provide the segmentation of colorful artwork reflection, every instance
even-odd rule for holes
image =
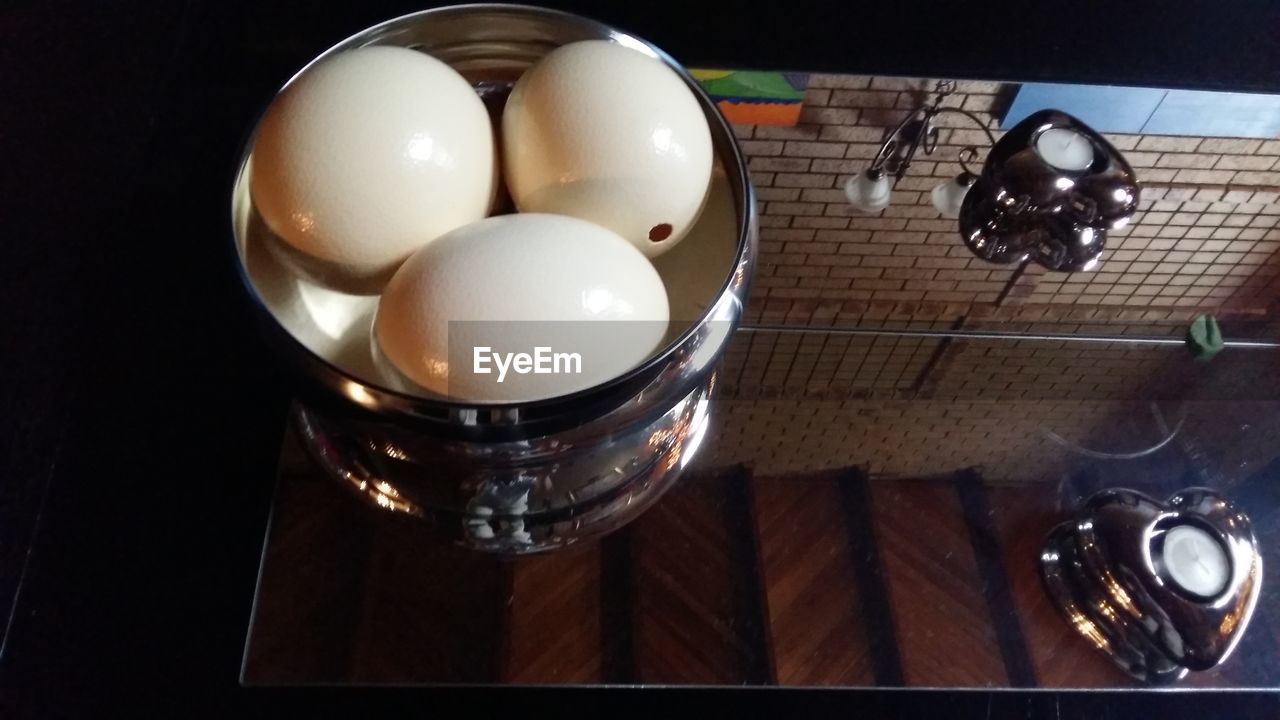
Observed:
[[[808,74],[758,71],[693,69],[689,71],[703,89],[717,104],[721,111],[731,123],[782,126],[793,126],[798,123],[805,89],[808,83]]]

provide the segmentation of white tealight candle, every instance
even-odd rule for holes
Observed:
[[[1231,567],[1225,548],[1216,538],[1201,528],[1190,525],[1179,525],[1168,530],[1165,535],[1162,553],[1165,567],[1170,580],[1183,589],[1201,597],[1214,597],[1226,587],[1230,574]]]
[[[1077,171],[1086,170],[1094,161],[1094,150],[1091,141],[1083,135],[1072,130],[1061,128],[1051,128],[1042,132],[1035,141],[1036,151],[1045,162],[1060,170]]]

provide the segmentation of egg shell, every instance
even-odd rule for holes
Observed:
[[[658,256],[680,242],[696,219],[709,189],[713,157],[711,135],[700,103],[680,76],[660,60],[619,44],[603,41],[584,41],[561,46],[546,55],[517,81],[506,104],[502,120],[504,178],[520,211],[564,214],[596,222],[624,236],[648,257]]]
[[[398,377],[435,394],[462,401],[482,403],[517,403],[561,396],[604,383],[639,365],[658,348],[667,330],[669,312],[666,291],[652,264],[625,239],[598,225],[571,217],[533,213],[491,217],[455,230],[416,252],[402,265],[384,290],[373,324],[377,351]],[[533,355],[540,346],[549,353],[578,354],[577,373],[566,358],[563,372],[520,372],[512,365],[502,378],[497,358],[522,353]],[[485,365],[491,373],[476,372],[476,348],[487,348]]]
[[[296,262],[313,277],[375,293],[410,253],[448,231],[484,217],[490,207],[497,186],[494,132],[484,104],[466,80],[449,66],[423,53],[398,47],[367,47],[344,52],[310,67],[283,90],[270,107],[258,130],[253,151],[251,194],[268,227],[300,255]],[[321,267],[306,267],[312,259]]]

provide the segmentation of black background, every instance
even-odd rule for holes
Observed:
[[[235,277],[227,225],[231,172],[245,133],[276,87],[312,56],[361,27],[432,3],[206,2],[9,2],[0,6],[0,488],[0,610],[12,613],[0,662],[0,717],[100,716],[128,707],[173,714],[226,716],[285,705],[337,712],[385,707],[421,712],[448,707],[486,717],[499,707],[668,711],[677,704],[799,716],[831,713],[906,716],[1116,717],[1139,712],[1175,717],[1276,717],[1280,712],[1276,695],[947,693],[856,691],[613,689],[245,690],[236,682],[289,386],[262,351]],[[1280,4],[1263,0],[1169,3],[912,1],[739,4],[721,8],[686,2],[552,2],[644,35],[689,65],[1025,80],[1048,80],[1280,92]]]

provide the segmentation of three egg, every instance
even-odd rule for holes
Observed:
[[[596,224],[568,216],[532,213],[494,216],[450,232],[412,255],[384,290],[373,329],[378,347],[392,367],[412,382],[442,396],[510,402],[544,399],[592,387],[625,373],[650,354],[666,334],[669,310],[665,287],[653,266],[627,240]],[[556,351],[564,352],[566,364],[576,355],[576,367],[559,368],[567,372],[519,373],[503,369],[503,359],[537,351],[543,347],[548,371],[554,369]],[[457,372],[458,364],[475,371]]]
[[[442,234],[488,215],[496,191],[495,150],[485,105],[464,78],[446,64],[423,53],[396,47],[367,47],[346,52],[306,70],[275,99],[261,123],[254,145],[250,187],[254,202],[269,227],[290,247],[295,264],[327,284],[373,295],[412,252]]]
[[[584,41],[557,48],[524,74],[514,86],[502,118],[505,177],[513,199],[521,211],[565,214],[595,222],[625,237],[648,257],[658,256],[679,242],[696,220],[706,197],[712,170],[713,155],[710,132],[697,101],[681,79],[661,61],[607,41]]]
[[[310,67],[280,94],[259,126],[249,180],[254,203],[292,266],[313,280],[351,293],[381,294],[372,333],[390,378],[454,399],[481,402],[521,402],[570,393],[618,377],[653,353],[665,334],[669,310],[663,283],[648,260],[678,244],[696,219],[708,192],[713,162],[710,133],[697,100],[681,78],[658,59],[615,43],[593,41],[569,44],[550,52],[517,81],[502,116],[500,161],[489,113],[469,83],[449,66],[423,53],[403,48],[373,47],[344,52]],[[550,345],[549,335],[563,344],[606,348],[573,374],[512,376],[503,384],[457,369],[474,358],[449,357],[449,347],[501,349]],[[503,179],[519,213],[489,217]]]

